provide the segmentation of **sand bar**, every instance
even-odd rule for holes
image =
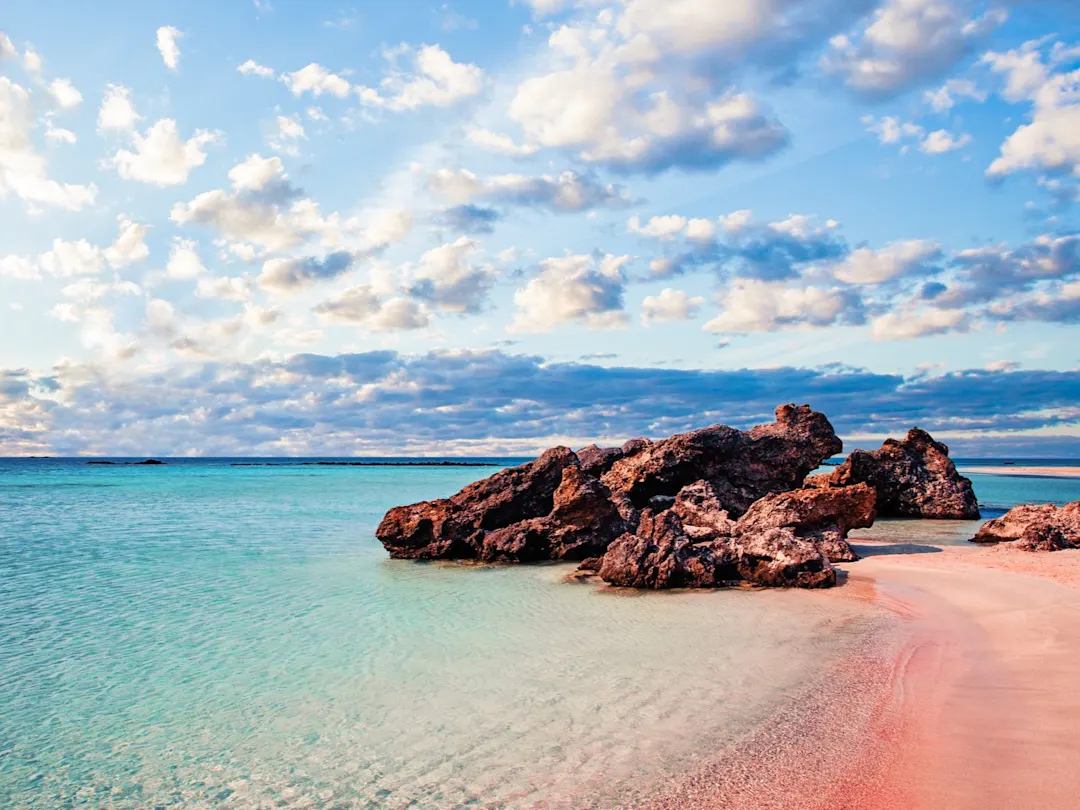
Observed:
[[[1060,467],[1036,466],[1010,466],[1003,466],[960,467],[959,471],[966,475],[981,475],[979,474],[1027,477],[1080,478],[1080,466]]]

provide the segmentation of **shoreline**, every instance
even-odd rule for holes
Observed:
[[[860,810],[991,810],[1033,806],[1048,810],[1068,810],[1080,792],[1080,772],[1074,767],[1080,748],[1080,689],[1080,550],[1035,554],[1004,547],[986,548],[899,544],[865,541],[856,544],[862,560],[839,566],[845,582],[832,592],[839,598],[858,600],[887,617],[881,633],[867,639],[805,695],[796,698],[762,729],[675,786],[651,806],[656,810],[736,810],[740,808]]]
[[[1036,466],[1014,466],[1003,466],[958,467],[958,472],[964,475],[992,475],[1012,477],[1039,478],[1080,478],[1080,466],[1058,467]]]

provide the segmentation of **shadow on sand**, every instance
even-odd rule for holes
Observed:
[[[943,549],[937,546],[911,543],[890,543],[869,545],[857,544],[852,544],[852,548],[858,556],[862,558],[885,555],[902,555],[917,554],[940,553]]]

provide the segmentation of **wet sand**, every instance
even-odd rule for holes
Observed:
[[[838,599],[856,599],[889,618],[881,631],[770,725],[677,786],[656,805],[660,808],[823,808],[854,810],[1001,810],[1030,807],[1051,810],[1075,809],[1080,790],[1080,647],[1080,550],[1035,555],[1007,548],[944,547],[866,542],[855,547],[865,559],[842,566],[847,581],[830,593]]]
[[[1010,466],[987,466],[959,468],[960,472],[965,475],[978,475],[982,474],[1003,476],[1028,477],[1080,478],[1080,467]]]

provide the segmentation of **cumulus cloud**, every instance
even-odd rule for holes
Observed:
[[[144,240],[148,230],[148,226],[133,221],[125,215],[121,215],[117,218],[119,234],[115,242],[104,250],[103,254],[110,267],[119,269],[149,257],[149,249]]]
[[[592,329],[621,328],[627,324],[623,304],[625,279],[623,269],[630,257],[608,255],[597,257],[586,255],[569,255],[564,257],[544,259],[540,264],[540,271],[523,287],[515,291],[514,300],[517,311],[510,329],[517,332],[544,332],[565,324],[580,324]]]
[[[468,204],[462,204],[445,209],[437,218],[440,223],[459,232],[467,234],[483,234],[492,232],[496,223],[502,219],[502,215],[494,209]]]
[[[220,133],[200,129],[187,141],[180,139],[175,119],[161,119],[150,127],[145,134],[131,132],[132,150],[120,149],[110,158],[110,163],[123,178],[163,187],[184,184],[187,180],[191,170],[204,164],[206,159],[204,147],[220,140]]]
[[[274,129],[268,139],[268,145],[275,151],[294,156],[299,153],[298,142],[307,138],[306,131],[296,116],[286,116],[278,115],[275,119]]]
[[[956,136],[946,130],[937,130],[927,134],[920,144],[919,149],[925,153],[933,155],[948,153],[962,148],[971,142],[972,138],[969,134],[964,133]]]
[[[823,70],[840,76],[848,87],[861,95],[881,97],[894,95],[941,74],[970,52],[984,38],[1006,20],[1005,12],[993,8],[980,16],[972,15],[973,3],[948,0],[888,0],[874,13],[867,27],[850,34],[838,34],[830,40],[828,53],[820,60]]]
[[[1080,175],[1080,69],[1066,72],[1053,72],[1044,60],[1038,42],[1025,44],[1020,50],[1003,53],[989,52],[983,59],[995,71],[1006,75],[1006,83],[1001,94],[1011,102],[1029,101],[1032,107],[1030,122],[1019,126],[1002,144],[999,157],[992,162],[985,173],[992,178],[1000,178],[1021,170],[1037,170]]]
[[[349,288],[315,307],[314,312],[326,322],[360,325],[377,332],[407,331],[426,327],[429,323],[429,316],[421,304],[405,298],[381,299],[371,285],[360,285]]]
[[[717,296],[722,313],[705,324],[704,329],[709,332],[723,334],[740,334],[777,331],[783,329],[853,325],[862,323],[865,317],[864,305],[857,295],[842,288],[829,288],[814,286],[789,286],[783,283],[762,281],[757,279],[739,279]]]
[[[114,131],[124,132],[133,130],[137,122],[141,117],[136,111],[131,96],[131,91],[123,85],[109,84],[99,110],[97,127],[101,132]]]
[[[704,297],[691,297],[684,291],[671,288],[665,288],[656,296],[648,296],[643,300],[641,320],[643,325],[648,326],[654,323],[688,320],[696,315],[704,302]]]
[[[969,79],[955,78],[947,81],[937,90],[929,90],[924,92],[924,99],[932,108],[935,112],[942,113],[948,112],[957,104],[959,99],[969,99],[980,103],[985,101],[988,97],[988,93]]]
[[[49,176],[47,159],[36,151],[30,134],[35,122],[30,92],[6,77],[0,76],[0,198],[12,193],[31,206],[47,206],[70,210],[79,210],[94,203],[98,189],[93,183],[85,185],[59,182]]]
[[[593,175],[566,171],[557,176],[545,175],[533,176],[510,174],[482,178],[465,169],[457,170],[442,169],[431,174],[428,179],[428,187],[453,203],[463,204],[478,201],[489,204],[544,208],[561,213],[579,212],[600,207],[622,207],[632,202],[628,192],[621,185],[604,183]]]
[[[69,79],[59,78],[50,82],[49,87],[50,94],[59,106],[64,109],[70,109],[79,105],[83,101],[83,96]]]
[[[938,268],[933,264],[942,258],[943,253],[940,245],[932,240],[909,240],[891,243],[882,249],[860,248],[855,250],[832,268],[832,274],[838,280],[853,284],[880,284],[901,277],[930,274]]]
[[[281,79],[296,97],[306,92],[310,92],[317,97],[325,93],[341,98],[348,97],[350,90],[350,83],[340,76],[330,72],[322,66],[314,62],[295,72],[283,74]]]
[[[196,287],[196,295],[202,298],[221,299],[241,302],[249,300],[252,294],[252,286],[246,277],[204,277],[199,278]]]
[[[481,250],[480,243],[465,236],[453,242],[442,245],[425,252],[414,267],[408,266],[404,272],[409,279],[407,290],[410,295],[446,311],[466,313],[480,312],[496,276],[496,269],[489,264],[476,262]]]
[[[321,281],[337,278],[350,270],[354,260],[353,255],[347,251],[336,251],[321,258],[314,257],[294,258],[277,258],[266,261],[258,280],[259,286],[264,289],[276,292],[288,292]]]
[[[389,68],[378,89],[359,85],[355,89],[360,101],[364,105],[398,111],[414,110],[426,106],[447,107],[463,99],[479,94],[483,86],[484,73],[477,65],[454,62],[450,54],[437,45],[424,45],[417,49],[403,45],[386,52]]]
[[[262,78],[272,78],[276,75],[273,68],[260,64],[251,59],[249,59],[237,67],[237,70],[244,75],[250,75]]]
[[[521,144],[515,143],[513,139],[506,135],[481,128],[470,128],[467,133],[469,140],[476,145],[488,151],[507,156],[516,157],[526,157],[536,153],[540,147],[535,145]]]
[[[875,340],[906,340],[924,336],[942,334],[950,332],[966,331],[970,328],[971,322],[969,314],[961,309],[944,309],[930,308],[917,311],[908,311],[889,313],[874,319],[871,324],[871,330]]]
[[[191,280],[203,275],[206,271],[198,252],[198,243],[192,240],[177,239],[173,244],[165,270],[167,277],[174,280]]]
[[[178,29],[172,26],[162,26],[157,29],[156,36],[156,44],[165,65],[169,70],[177,71],[180,56],[179,39],[183,37],[183,33]]]

